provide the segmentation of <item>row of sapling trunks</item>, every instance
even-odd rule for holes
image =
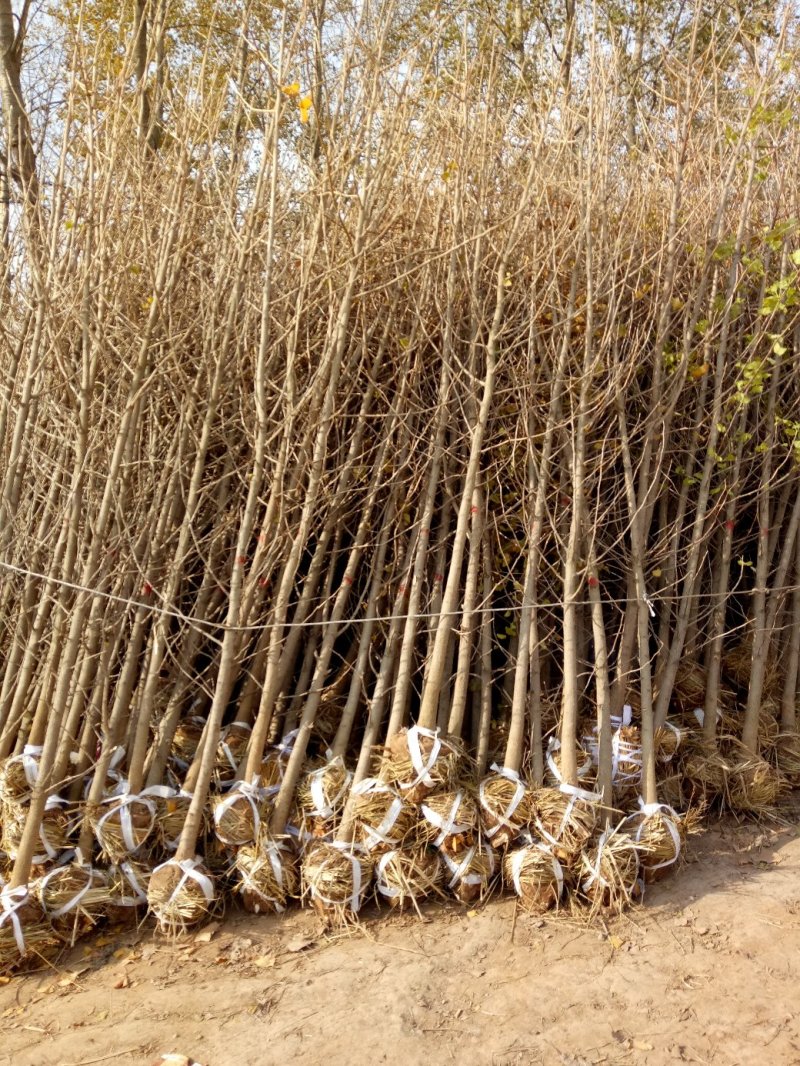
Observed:
[[[416,86],[413,63],[388,74],[379,53],[345,71],[349,93],[327,145],[303,168],[291,67],[304,43],[287,32],[279,73],[255,131],[258,152],[188,151],[231,128],[222,102],[190,91],[174,102],[176,137],[141,154],[121,79],[101,116],[69,108],[52,197],[22,195],[18,223],[4,246],[0,498],[0,966],[33,963],[110,917],[149,911],[165,933],[188,930],[232,898],[256,914],[310,903],[328,922],[352,921],[370,898],[418,910],[427,897],[475,902],[501,886],[537,914],[553,908],[620,909],[680,862],[687,835],[719,810],[771,817],[800,778],[797,714],[800,646],[800,377],[798,363],[797,127],[767,105],[788,88],[779,63],[749,73],[751,91],[719,106],[710,43],[692,37],[691,56],[671,66],[641,146],[629,152],[607,67],[589,55],[585,83],[566,106],[556,77],[531,110],[476,57],[455,97],[398,96],[396,77]],[[487,85],[510,98],[490,122],[465,121],[484,107]],[[66,99],[78,101],[84,83],[71,74]]]

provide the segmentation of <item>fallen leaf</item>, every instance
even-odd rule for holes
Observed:
[[[608,939],[609,944],[611,945],[613,949],[617,950],[621,949],[624,945],[624,941],[619,937],[615,935],[611,935]]]
[[[286,945],[286,952],[295,953],[301,952],[314,945],[315,941],[311,939],[298,935],[291,939]]]
[[[471,910],[467,911],[467,916],[471,918],[477,917],[478,913],[478,911],[473,909],[474,910]]]
[[[654,1050],[654,1046],[652,1044],[642,1041],[634,1039],[632,1042],[632,1046],[634,1050],[643,1051],[650,1051]]]
[[[113,985],[114,989],[125,989],[130,987],[131,983],[130,978],[126,975],[117,980],[117,982]]]
[[[273,955],[262,955],[254,959],[254,965],[259,968],[266,969],[273,968],[276,963],[276,957]]]
[[[208,924],[205,928],[196,934],[194,938],[195,943],[209,943],[220,927],[220,923],[217,922]]]

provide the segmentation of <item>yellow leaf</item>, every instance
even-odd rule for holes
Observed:
[[[298,96],[300,92],[300,84],[296,81],[281,87],[282,92],[291,98]]]
[[[300,119],[302,123],[308,123],[310,113],[313,103],[311,96],[305,96],[299,100]]]
[[[624,943],[622,939],[617,936],[612,935],[608,939],[609,944],[611,945],[613,949],[618,950],[622,947]]]
[[[640,1051],[650,1051],[654,1050],[654,1046],[651,1044],[643,1041],[637,1040],[633,1040],[632,1043],[633,1049]]]
[[[690,368],[689,373],[692,379],[697,380],[701,378],[707,374],[710,368],[709,364],[706,362],[701,365]]]
[[[478,911],[473,909],[468,911],[467,914],[468,917],[473,918],[477,916],[478,915]]]
[[[673,297],[671,301],[671,307],[674,312],[677,312],[683,309],[685,303],[678,297]]]

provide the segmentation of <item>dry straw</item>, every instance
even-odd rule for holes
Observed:
[[[490,890],[497,868],[497,860],[493,848],[486,843],[479,841],[469,846],[449,852],[441,852],[441,859],[445,869],[444,882],[446,887],[461,902],[467,904],[483,900]]]
[[[444,871],[440,854],[422,844],[412,847],[386,852],[378,859],[375,869],[376,890],[380,898],[387,900],[391,906],[401,910],[411,907],[420,915],[420,903],[427,897],[433,894],[443,896],[441,888],[444,878]]]
[[[270,838],[266,832],[262,832],[253,844],[238,849],[235,861],[236,887],[241,896],[243,907],[252,913],[282,913],[300,894],[300,869],[298,855],[286,841]]]
[[[564,874],[560,863],[550,850],[540,844],[530,841],[521,846],[508,851],[503,858],[503,874],[506,886],[516,893],[525,909],[533,914],[541,914],[558,906],[564,891]]]
[[[370,891],[374,869],[373,859],[365,853],[345,843],[331,842],[319,842],[312,845],[305,854],[302,863],[302,881],[304,894],[327,923],[342,924],[355,920]]]
[[[557,789],[549,788],[538,789],[534,795],[535,813],[534,825],[544,842],[567,870],[579,863],[582,851],[592,836],[598,821],[600,796],[564,784]]]
[[[618,912],[626,908],[639,892],[638,883],[642,845],[635,837],[628,834],[623,827],[605,831],[587,846],[582,855],[581,890],[593,909],[605,909]]]
[[[215,888],[211,875],[198,859],[182,860],[170,859],[153,870],[148,887],[148,905],[157,922],[159,930],[169,936],[176,936],[186,932],[203,921],[213,909],[217,900]]]
[[[393,786],[375,778],[366,778],[353,788],[357,839],[369,850],[378,852],[402,845],[412,837],[418,825],[418,815],[416,809],[408,803]]]
[[[107,872],[76,862],[65,865],[54,868],[33,884],[32,889],[41,903],[45,914],[57,930],[63,931],[73,945],[80,935],[106,916],[111,900]]]
[[[462,850],[475,842],[478,833],[480,818],[478,806],[475,796],[466,788],[460,788],[454,791],[441,791],[428,796],[420,807],[422,819],[419,825],[419,835],[422,840],[444,851],[451,852]]]
[[[494,848],[500,848],[508,844],[527,828],[534,814],[534,796],[530,789],[515,771],[495,765],[491,768],[495,771],[480,782],[478,795],[484,835]]]
[[[382,779],[393,782],[409,803],[417,803],[437,789],[450,789],[457,784],[461,775],[467,769],[463,744],[456,738],[439,736],[439,730],[430,730],[415,726],[410,729],[397,732],[388,742],[380,775]]]

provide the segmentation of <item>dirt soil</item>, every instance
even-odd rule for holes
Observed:
[[[488,1064],[492,1066],[696,1063],[800,1063],[799,983],[800,951],[800,826],[779,828],[723,823],[692,843],[688,864],[671,880],[649,888],[644,906],[615,921],[590,927],[564,916],[543,921],[519,913],[512,898],[498,898],[473,911],[453,904],[431,905],[422,918],[373,912],[352,932],[325,937],[311,912],[295,912],[282,919],[234,913],[178,943],[154,936],[151,925],[105,928],[47,969],[13,979],[0,988],[0,1063],[16,1066],[149,1066],[166,1053],[180,1053],[206,1066],[270,1066],[274,1064]]]

